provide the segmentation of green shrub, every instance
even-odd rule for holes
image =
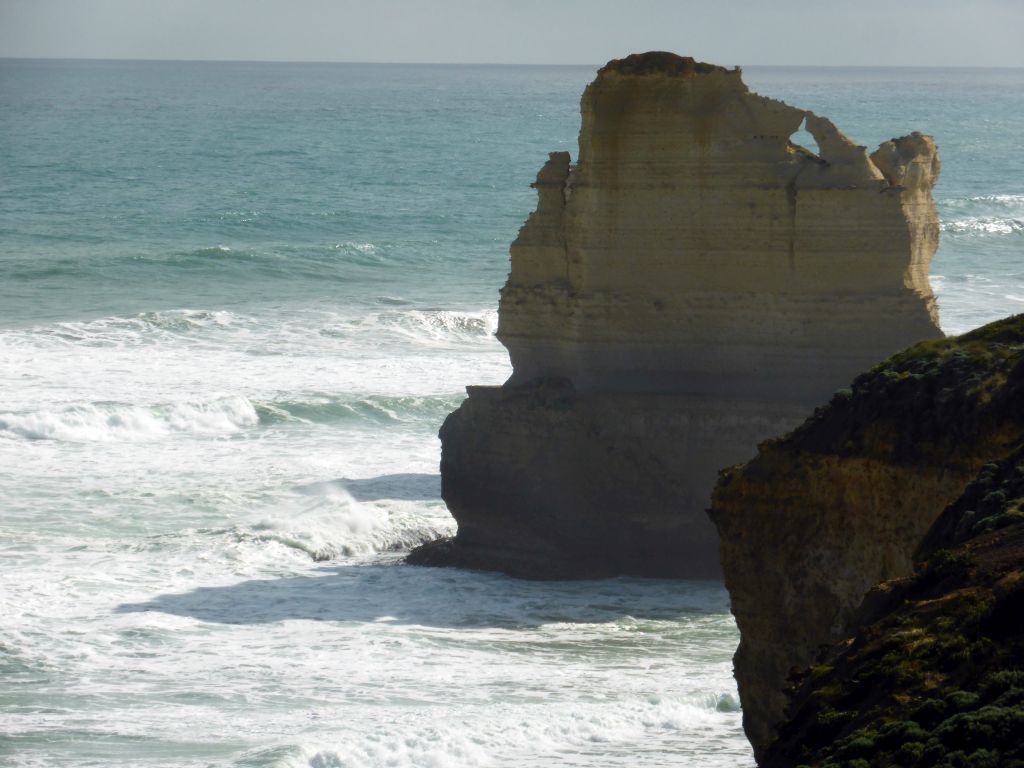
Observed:
[[[949,749],[968,749],[972,751],[991,747],[1014,746],[1019,740],[1019,734],[1024,733],[1024,710],[1016,707],[998,707],[990,705],[974,711],[961,713],[948,719],[935,728],[934,734]]]
[[[936,552],[928,562],[924,575],[936,582],[942,579],[954,577],[961,578],[968,575],[974,564],[974,559],[970,552],[963,550],[954,550],[944,549]]]
[[[870,757],[878,751],[878,746],[874,734],[869,735],[861,732],[862,735],[855,735],[844,743],[838,751],[838,753],[842,758]]]
[[[924,700],[913,712],[912,716],[914,720],[927,727],[933,727],[945,718],[949,706],[945,701],[934,698]]]
[[[914,720],[891,722],[879,730],[878,742],[883,748],[894,749],[905,742],[922,741],[928,739],[928,733]]]
[[[903,744],[897,753],[901,763],[905,765],[912,765],[920,761],[925,753],[925,744],[918,741],[911,741]]]
[[[946,700],[956,711],[961,712],[976,708],[979,702],[980,698],[977,694],[965,691],[956,691],[946,696]]]

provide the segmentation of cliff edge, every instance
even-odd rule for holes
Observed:
[[[740,72],[659,51],[609,61],[583,93],[578,159],[554,152],[537,176],[538,204],[511,247],[511,271],[500,297],[498,338],[508,349],[514,372],[501,388],[470,387],[469,398],[442,426],[442,494],[459,526],[455,540],[427,546],[411,555],[410,562],[494,568],[529,577],[629,574],[688,577],[719,576],[716,532],[705,514],[718,469],[752,456],[758,441],[789,429],[861,370],[912,342],[941,336],[926,273],[938,239],[938,220],[930,192],[940,170],[933,140],[917,133],[887,142],[872,154],[846,137],[828,119],[748,91]],[[789,138],[803,125],[816,138],[816,151],[796,145]]]
[[[914,556],[927,533],[926,552],[954,545],[966,511],[943,513],[985,465],[1003,458],[1024,438],[1024,318],[1022,314],[958,337],[922,343],[896,355],[857,378],[794,432],[762,444],[756,457],[745,465],[724,471],[715,490],[711,515],[720,532],[722,564],[741,638],[734,665],[744,712],[744,727],[761,762],[786,714],[788,677],[793,669],[812,665],[820,648],[846,639],[864,621],[858,607],[875,584],[913,574]]]

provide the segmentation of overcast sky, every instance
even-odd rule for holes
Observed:
[[[723,65],[740,64],[969,66],[1024,66],[1024,0],[638,0],[223,0],[0,0],[0,57],[121,58],[465,63],[598,64],[630,52],[663,48]]]

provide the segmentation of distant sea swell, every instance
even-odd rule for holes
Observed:
[[[1001,195],[988,195],[944,201],[942,207],[943,212],[942,231],[949,234],[1004,235],[1024,236],[1024,194],[1005,194]]]

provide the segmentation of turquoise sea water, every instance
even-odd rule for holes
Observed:
[[[0,757],[18,766],[476,766],[749,765],[729,662],[737,637],[721,587],[630,579],[562,584],[524,583],[493,575],[408,568],[397,563],[409,547],[454,527],[439,498],[437,426],[469,383],[500,383],[509,373],[507,357],[493,337],[497,292],[507,273],[508,244],[535,201],[529,184],[550,150],[575,150],[579,96],[595,68],[0,61],[0,721]],[[946,330],[958,332],[1024,307],[1024,70],[746,69],[752,89],[828,116],[867,146],[916,129],[935,135],[944,162],[937,198],[943,222],[942,244],[932,271]]]

